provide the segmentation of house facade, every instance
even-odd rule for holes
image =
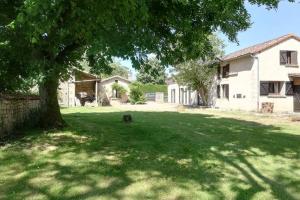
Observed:
[[[183,86],[176,83],[173,79],[169,79],[169,81],[167,81],[168,87],[168,103],[171,103],[184,105],[191,106],[195,106],[200,104],[200,98],[197,92],[190,89],[186,86]]]
[[[112,84],[117,83],[123,87],[127,92],[126,94],[129,94],[129,85],[131,82],[127,79],[120,76],[114,76],[104,79],[100,79],[100,77],[83,71],[75,70],[69,80],[60,83],[58,90],[58,99],[60,106],[65,107],[69,107],[82,106],[88,104],[91,106],[95,106],[110,105],[114,101],[120,101],[120,96],[118,95],[118,91],[112,90]]]
[[[211,103],[213,107],[222,109],[233,110],[240,110],[260,112],[264,103],[274,104],[273,112],[300,112],[300,72],[298,51],[300,53],[300,38],[292,34],[288,34],[272,40],[243,49],[225,56],[221,59],[214,87],[213,97]],[[168,85],[168,102],[177,104],[192,105],[195,101],[199,104],[199,96],[194,92],[189,90],[184,86],[180,86],[173,82]],[[187,101],[184,100],[187,95]]]
[[[263,43],[246,48],[228,55],[223,58],[218,71],[218,76],[216,85],[216,96],[215,107],[219,108],[252,111],[260,111],[264,102],[269,102],[274,104],[274,112],[300,112],[300,73],[298,52],[300,52],[300,38],[294,35],[290,34]]]

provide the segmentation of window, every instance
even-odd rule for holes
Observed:
[[[298,51],[280,51],[280,64],[283,65],[298,65],[297,52]]]
[[[220,91],[220,85],[217,85],[217,98],[221,98]]]
[[[118,83],[118,80],[115,80],[115,83]]]
[[[229,99],[229,84],[224,84],[223,86],[222,84],[222,89],[223,93],[222,97],[228,99]]]
[[[222,78],[226,78],[229,77],[230,65],[229,64],[223,67],[222,75]]]
[[[284,82],[275,81],[267,82],[263,82],[265,81],[261,82],[260,87],[260,92],[261,96],[274,95],[281,95],[282,91],[283,85]]]

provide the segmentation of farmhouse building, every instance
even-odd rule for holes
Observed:
[[[214,97],[212,101],[212,106],[217,108],[238,110],[255,111],[262,111],[262,105],[269,103],[273,105],[274,112],[300,112],[300,73],[298,52],[300,52],[300,38],[292,34],[288,34],[275,39],[264,42],[238,51],[230,54],[222,58],[220,63],[213,93]],[[170,103],[185,104],[185,93],[183,87],[177,87],[176,83],[169,84],[168,94]],[[198,95],[188,96],[187,101],[189,106]]]
[[[58,91],[58,96],[59,104],[64,107],[84,106],[85,105],[95,106],[110,105],[112,102],[121,100],[121,96],[118,95],[118,91],[114,90],[112,87],[113,84],[116,83],[123,87],[127,91],[126,96],[129,92],[129,85],[131,82],[127,79],[120,76],[113,76],[102,80],[99,76],[78,70],[75,70],[69,80],[60,83]]]

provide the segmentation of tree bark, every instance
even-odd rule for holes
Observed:
[[[200,94],[203,104],[203,106],[208,106],[207,91],[205,89],[201,88],[199,88],[198,91],[199,95]]]
[[[39,88],[41,101],[41,115],[40,126],[43,128],[52,129],[61,128],[65,126],[65,123],[61,116],[59,104],[58,105],[57,91],[59,83],[59,76],[53,75],[49,75],[44,78],[44,79]]]

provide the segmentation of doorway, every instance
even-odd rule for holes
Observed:
[[[294,85],[294,112],[300,112],[300,85]]]

